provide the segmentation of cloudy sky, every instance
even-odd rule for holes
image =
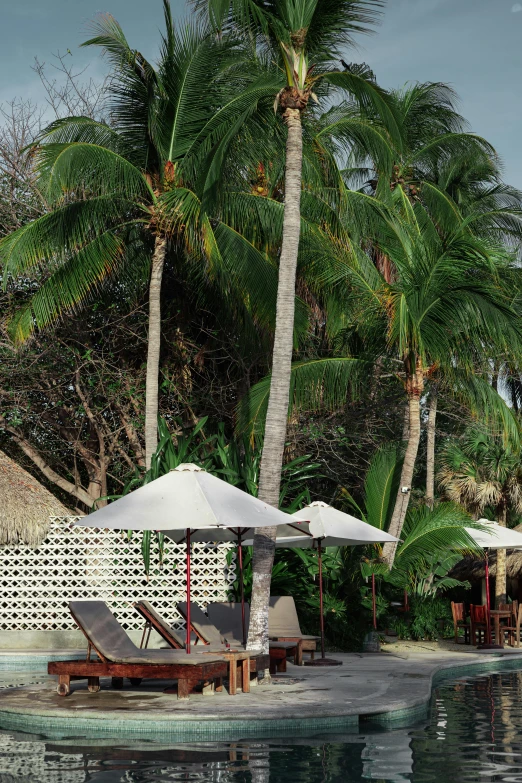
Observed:
[[[381,84],[387,88],[401,85],[408,81],[442,81],[450,83],[461,97],[461,110],[468,119],[474,131],[484,136],[496,147],[505,164],[505,179],[522,189],[522,156],[519,151],[522,126],[522,104],[520,98],[522,74],[522,4],[511,0],[388,0],[382,23],[374,36],[361,38],[358,51],[346,54],[348,60],[369,62]],[[162,21],[161,0],[55,0],[0,0],[0,102],[19,96],[39,101],[43,99],[41,88],[31,66],[35,56],[50,64],[53,52],[70,50],[77,66],[88,65],[88,74],[95,78],[103,74],[103,63],[89,50],[79,50],[78,45],[88,34],[88,22],[99,12],[110,12],[120,21],[131,44],[143,51],[146,56],[154,58]],[[182,17],[185,12],[185,0],[171,0],[175,16]]]

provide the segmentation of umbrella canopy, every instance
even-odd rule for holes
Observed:
[[[212,537],[203,536],[200,540],[224,541],[235,539],[235,535],[229,535],[227,528],[246,529],[288,523],[288,515],[216,477],[193,464],[182,464],[170,472],[124,496],[103,508],[79,520],[76,524],[91,527],[131,530],[150,530],[168,532],[169,537],[179,541],[184,540],[187,528],[192,531],[192,540],[198,540],[194,531],[203,529],[212,531]]]
[[[346,513],[340,511],[321,501],[316,501],[300,510],[291,516],[294,521],[278,528],[276,540],[276,547],[314,548],[320,540],[323,547],[365,545],[375,543],[396,542],[396,538],[381,530]],[[250,540],[244,544],[251,544]]]
[[[484,549],[522,549],[522,533],[516,531],[502,526],[495,522],[485,519],[480,519],[479,523],[485,530],[478,530],[471,528],[465,528],[468,533],[478,545]]]

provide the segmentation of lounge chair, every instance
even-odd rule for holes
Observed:
[[[302,640],[302,648],[303,652],[310,652],[312,661],[314,659],[314,655],[317,648],[317,642],[321,640],[319,636],[307,635],[301,633],[297,612],[293,596],[271,596],[269,606],[269,637],[271,640],[284,641],[293,641]]]
[[[203,612],[197,604],[191,602],[191,622],[192,630],[201,642],[206,645],[210,645],[212,649],[219,649],[218,645],[222,645],[225,642],[235,649],[244,649],[242,642],[231,634],[230,636],[222,635],[221,630],[216,627],[211,621],[209,617]],[[270,659],[269,666],[271,673],[286,671],[286,659],[288,652],[295,652],[296,647],[295,643],[278,643],[270,646]],[[187,618],[187,606],[186,602],[179,602],[176,607],[186,621]],[[250,655],[261,654],[261,651],[250,651]]]
[[[172,650],[140,650],[132,641],[103,601],[73,601],[69,605],[72,616],[87,639],[88,645],[86,661],[54,661],[48,663],[48,673],[58,675],[58,695],[69,696],[71,679],[87,679],[89,692],[100,691],[100,677],[112,677],[112,687],[121,688],[125,677],[137,686],[143,678],[178,680],[178,699],[187,698],[197,683],[215,683],[217,688],[222,688],[222,678],[227,674],[228,662],[218,655],[209,654],[204,662],[201,655],[192,655]],[[92,650],[100,660],[91,660]]]
[[[207,605],[207,614],[210,620],[218,629],[221,635],[229,641],[234,640],[234,644],[243,637],[242,610],[241,603],[227,602],[215,602]],[[288,655],[293,656],[295,665],[302,665],[302,644],[300,640],[280,641],[272,640],[269,644],[269,650],[277,671],[286,671],[286,659]],[[249,604],[245,604],[245,621],[248,628],[250,617],[250,609]]]
[[[250,677],[253,673],[256,680],[259,672],[269,667],[269,657],[260,653],[246,655],[246,651],[241,645],[237,646],[236,650],[227,648],[221,641],[211,651],[228,660],[229,670],[229,694],[236,695],[238,682],[242,682],[242,691],[247,693],[250,689]],[[154,628],[171,647],[180,650],[185,648],[185,642],[183,636],[168,624],[165,619],[158,614],[148,601],[142,600],[133,604],[136,611],[145,619],[146,623],[142,638],[142,646],[147,645],[151,629]],[[192,650],[193,654],[209,654],[205,645],[197,646],[197,638]]]

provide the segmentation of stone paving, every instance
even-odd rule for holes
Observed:
[[[260,683],[247,694],[238,693],[234,698],[227,693],[193,694],[189,700],[177,700],[175,695],[162,693],[166,682],[144,681],[140,687],[132,687],[127,680],[123,690],[111,690],[109,680],[103,681],[100,693],[88,693],[85,681],[73,682],[71,695],[66,698],[57,696],[55,681],[49,680],[0,691],[0,728],[18,728],[29,731],[88,733],[91,729],[120,732],[135,731],[141,735],[151,732],[166,731],[172,734],[210,731],[224,733],[235,730],[241,733],[262,733],[264,729],[284,731],[315,728],[358,727],[360,721],[370,720],[388,725],[401,718],[413,721],[428,705],[434,676],[446,671],[452,676],[465,675],[507,667],[522,667],[522,651],[508,648],[498,653],[479,652],[475,648],[461,647],[453,651],[429,649],[377,654],[335,654],[331,656],[343,661],[341,666],[322,668],[288,666],[287,673],[276,676],[270,683]]]

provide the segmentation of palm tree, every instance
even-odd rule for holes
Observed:
[[[293,343],[296,274],[301,228],[301,201],[303,152],[303,132],[302,117],[311,99],[317,101],[331,86],[348,91],[381,108],[386,106],[380,92],[372,82],[355,72],[340,72],[333,61],[340,61],[345,46],[353,44],[353,33],[367,32],[382,4],[381,0],[303,0],[299,3],[289,0],[278,2],[259,0],[195,0],[195,6],[208,15],[215,28],[220,31],[228,25],[241,31],[280,64],[283,81],[275,99],[275,108],[280,112],[287,129],[283,228],[279,264],[279,274],[271,380],[259,485],[259,498],[277,506],[286,433]],[[249,634],[249,646],[268,648],[268,607],[271,574],[275,549],[275,529],[265,529],[263,533],[255,535],[253,567],[254,575]]]
[[[439,485],[447,498],[463,506],[476,518],[489,507],[493,509],[497,523],[506,527],[509,512],[522,513],[522,470],[520,464],[520,452],[500,437],[478,428],[467,429],[462,438],[450,441],[442,450],[440,471],[438,475]],[[496,599],[497,605],[506,601],[506,550],[497,550]]]
[[[5,238],[0,244],[0,258],[9,278],[27,274],[36,266],[44,269],[44,278],[35,295],[15,318],[12,330],[18,343],[26,339],[36,327],[45,327],[66,311],[85,305],[109,276],[119,275],[123,293],[149,277],[149,319],[146,385],[145,435],[147,469],[156,448],[161,327],[161,288],[164,266],[170,252],[187,276],[204,278],[201,295],[209,288],[209,302],[219,301],[254,324],[272,327],[277,276],[266,256],[236,230],[210,215],[203,202],[219,167],[214,153],[230,130],[231,118],[245,120],[245,105],[254,106],[263,90],[248,91],[249,74],[242,80],[228,73],[242,58],[242,49],[229,41],[219,41],[201,25],[188,24],[179,29],[174,28],[168,1],[164,0],[165,30],[158,67],[154,68],[138,51],[130,47],[119,24],[110,16],[103,16],[95,25],[96,35],[83,45],[100,46],[113,68],[108,97],[110,125],[77,116],[53,123],[33,147],[39,178],[53,211]],[[270,81],[264,92],[274,88]]]
[[[390,191],[401,190],[413,204],[418,201],[423,204],[436,224],[446,223],[451,213],[475,235],[505,243],[519,243],[522,236],[522,193],[502,183],[500,164],[495,151],[486,140],[470,132],[464,117],[457,112],[455,92],[447,84],[428,82],[409,84],[390,93],[395,109],[395,118],[401,130],[400,144],[394,144],[390,136],[388,155],[393,158],[392,178],[387,175],[388,166],[374,153],[382,150],[366,148],[360,144],[352,150],[352,165],[343,172],[347,181],[357,188],[362,182],[362,191],[385,198]],[[436,372],[431,377],[426,391],[428,399],[426,501],[432,507],[434,500],[434,461],[435,433],[438,397],[448,389]],[[391,261],[377,245],[374,251],[374,260],[386,280],[391,282],[394,272]]]
[[[342,285],[345,319],[338,333],[337,348],[344,356],[323,358],[296,364],[291,372],[292,403],[303,409],[344,405],[349,389],[356,391],[377,361],[385,371],[394,373],[404,386],[409,414],[409,430],[399,486],[390,525],[391,534],[399,538],[407,510],[421,431],[420,407],[426,381],[436,371],[451,379],[455,394],[463,395],[476,408],[495,414],[516,442],[517,430],[512,414],[484,378],[472,376],[480,359],[483,373],[492,355],[520,355],[522,335],[518,317],[511,304],[511,298],[503,280],[515,263],[495,248],[476,238],[453,220],[453,232],[443,231],[441,222],[434,226],[421,204],[412,205],[402,193],[395,196],[404,209],[400,222],[391,218],[383,222],[378,242],[395,270],[390,283],[374,264],[371,250],[340,247],[328,270],[322,269],[324,286],[334,290]],[[251,390],[248,410],[258,417],[262,414],[267,393],[266,379]],[[391,567],[395,548],[386,544],[384,554]]]

